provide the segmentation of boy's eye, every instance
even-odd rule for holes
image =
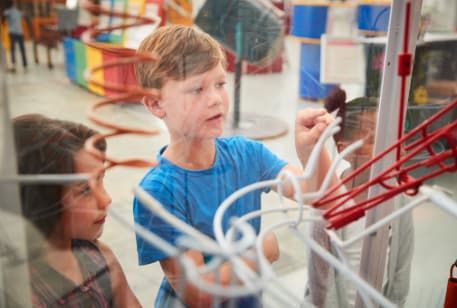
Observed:
[[[220,82],[216,84],[216,87],[219,88],[223,88],[225,86],[226,82],[224,81],[225,82]]]
[[[197,88],[190,90],[190,93],[193,94],[200,94],[203,90],[204,89],[200,87],[198,88]]]

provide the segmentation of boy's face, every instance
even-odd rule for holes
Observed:
[[[225,120],[228,110],[229,101],[227,92],[225,88],[226,78],[226,72],[220,63],[210,70],[202,74],[191,76],[183,80],[167,80],[161,90],[161,97],[158,103],[160,110],[164,113],[161,117],[165,122],[172,137],[181,137],[201,139],[211,139],[220,136],[223,130]]]

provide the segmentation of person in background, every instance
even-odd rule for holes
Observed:
[[[20,52],[22,60],[22,64],[25,71],[27,70],[27,60],[25,48],[24,43],[24,35],[21,22],[23,16],[24,16],[22,12],[14,6],[13,1],[7,0],[6,9],[3,13],[3,16],[7,23],[8,27],[8,33],[10,41],[10,48],[12,67],[10,70],[12,73],[16,72],[16,58],[15,53],[16,45],[19,45]]]
[[[65,184],[22,183],[20,187],[21,209],[27,223],[27,243],[33,307],[140,307],[140,304],[130,288],[119,262],[109,247],[98,240],[102,233],[111,199],[103,187],[103,174],[99,174],[94,185],[89,186],[88,181]],[[98,170],[102,170],[104,162],[83,149],[85,141],[97,132],[81,124],[53,119],[36,114],[17,116],[13,121],[19,174],[88,174]],[[104,152],[107,143],[103,140],[95,145],[98,150]]]
[[[373,156],[374,137],[378,104],[378,99],[373,97],[360,97],[346,102],[346,92],[337,86],[326,98],[324,106],[330,113],[338,108],[338,116],[342,117],[341,131],[334,136],[340,152],[357,140],[364,139],[364,145],[344,158],[350,162],[350,167],[344,172],[349,174],[369,161]],[[410,211],[389,223],[389,235],[386,262],[383,278],[382,294],[399,307],[404,307],[409,294],[412,262],[415,242],[412,212]],[[355,285],[318,256],[311,254],[308,266],[309,277],[305,291],[305,299],[309,300],[314,306],[326,308],[338,307],[340,308],[355,307],[357,292]],[[363,241],[359,241],[342,250],[352,271],[359,274],[362,256]],[[336,231],[341,240],[345,241],[353,238],[366,228],[366,220],[363,218],[353,222],[344,228]],[[324,232],[325,224],[318,223],[313,225],[312,235],[321,245],[336,256],[342,252],[337,252],[335,248],[331,247],[328,235]],[[348,189],[359,187],[370,180],[370,168],[360,173],[344,186]],[[394,199],[394,208],[398,209],[408,202],[408,198],[405,194]],[[347,205],[352,205],[353,201],[360,202],[368,198],[368,190],[360,192],[352,201],[347,202]]]

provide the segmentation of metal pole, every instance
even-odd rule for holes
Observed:
[[[242,64],[242,59],[241,55],[242,49],[242,32],[241,21],[236,26],[236,59],[235,63],[234,82],[234,101],[233,128],[239,128],[240,116],[240,106],[241,86]]]

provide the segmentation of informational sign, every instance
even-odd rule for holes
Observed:
[[[362,43],[358,42],[353,38],[331,37],[324,34],[321,38],[321,51],[320,74],[320,83],[365,83],[365,71],[366,63],[364,51]]]

